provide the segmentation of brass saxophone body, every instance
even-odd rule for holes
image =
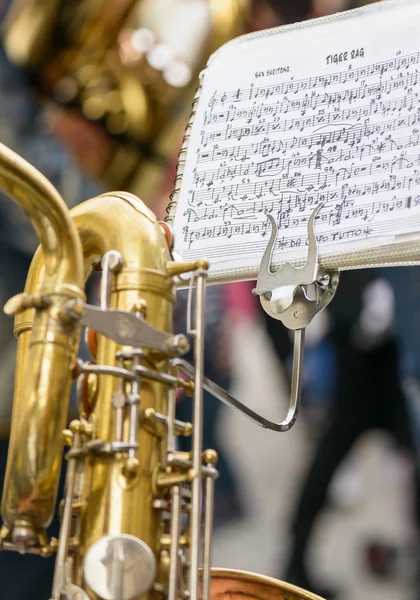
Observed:
[[[171,260],[170,232],[138,198],[123,192],[110,193],[87,201],[69,212],[57,192],[35,170],[5,147],[0,145],[0,189],[13,197],[30,215],[41,242],[30,269],[24,294],[9,300],[5,310],[16,315],[15,330],[19,338],[12,428],[2,506],[3,525],[0,538],[1,549],[45,555],[57,554],[51,600],[169,600],[243,597],[294,600],[318,600],[314,595],[284,583],[253,574],[220,569],[210,570],[213,500],[217,458],[216,452],[202,447],[202,386],[212,387],[203,372],[206,260],[180,264]],[[195,309],[190,331],[194,344],[194,368],[182,358],[190,346],[185,335],[174,335],[172,319],[177,280],[188,273],[194,279]],[[54,512],[63,448],[67,459],[66,490],[60,506],[61,526],[59,540],[48,539],[47,529]],[[102,270],[99,307],[87,305],[83,293],[84,282],[94,268]],[[176,392],[180,387],[193,397],[193,424],[175,420]],[[66,427],[71,379],[77,379],[79,416]],[[86,326],[93,359],[89,363],[76,359],[82,325]],[[177,452],[176,437],[181,435],[192,436],[192,452]]]
[[[106,535],[128,534],[145,543],[147,576],[151,578],[156,570],[156,579],[163,587],[165,575],[156,559],[162,551],[161,539],[164,532],[161,511],[154,508],[152,499],[158,497],[157,479],[167,453],[167,439],[159,425],[150,418],[150,427],[146,426],[145,411],[168,415],[168,390],[164,384],[148,379],[140,382],[113,375],[88,373],[81,380],[87,377],[82,410],[82,439],[99,443],[86,457],[79,477],[80,529],[74,579],[79,586],[83,585],[83,560],[91,547]],[[127,311],[144,319],[160,331],[171,334],[175,289],[173,278],[165,271],[170,255],[166,240],[153,213],[133,195],[122,194],[99,197],[83,204],[72,212],[81,239],[86,266],[90,270],[103,257],[108,255],[114,263],[109,265],[109,276],[114,269],[113,279],[108,289],[102,289],[102,306],[114,310]],[[106,336],[98,335],[96,357],[96,365],[122,368],[128,373],[134,373],[134,366],[141,363],[158,374],[169,374],[170,368],[167,357],[162,353],[145,350],[137,355],[130,347],[122,346]],[[119,325],[129,337],[131,322],[124,323],[122,316]]]

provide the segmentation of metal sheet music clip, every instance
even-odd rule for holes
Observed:
[[[293,425],[298,414],[302,383],[302,370],[304,351],[304,342],[305,328],[312,320],[315,315],[327,306],[334,296],[338,285],[339,275],[337,271],[328,273],[320,267],[318,260],[318,248],[314,228],[314,224],[316,216],[322,207],[322,203],[315,208],[308,221],[308,253],[306,263],[301,267],[296,267],[288,262],[276,272],[271,272],[271,262],[278,231],[275,219],[271,215],[267,215],[272,225],[271,236],[260,265],[256,287],[252,292],[259,296],[263,308],[270,316],[281,321],[288,328],[295,331],[292,376],[292,386],[288,414],[282,424],[282,431],[290,429]]]

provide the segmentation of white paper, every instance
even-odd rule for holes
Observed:
[[[319,22],[229,44],[216,55],[206,70],[192,130],[174,224],[176,252],[186,261],[206,255],[213,271],[258,267],[270,236],[270,225],[266,214],[273,214],[279,228],[273,262],[300,259],[307,253],[307,219],[320,202],[323,206],[314,224],[321,256],[392,243],[396,235],[420,232],[420,23],[420,3],[399,1],[388,5],[386,10],[361,12],[353,17]]]

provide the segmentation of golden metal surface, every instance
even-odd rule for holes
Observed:
[[[83,264],[80,240],[65,203],[53,186],[34,168],[0,143],[0,189],[21,206],[29,217],[39,238],[45,258],[45,266],[37,285],[37,293],[49,299],[43,309],[40,305],[34,317],[32,333],[28,332],[19,340],[11,434],[2,505],[2,515],[5,526],[11,529],[16,522],[26,522],[36,530],[46,527],[52,519],[61,462],[62,442],[57,433],[63,429],[67,415],[70,384],[69,371],[75,359],[79,341],[80,327],[76,319],[70,322],[60,319],[60,308],[73,299],[84,299],[83,287]]]
[[[318,600],[322,600],[319,596],[290,584],[268,577],[244,571],[225,569],[211,569],[211,592],[210,596],[211,600]]]
[[[212,52],[225,42],[245,32],[250,9],[250,0],[209,0],[201,4],[208,22],[194,48],[183,48],[183,37],[189,39],[188,0],[166,0],[169,9],[161,11],[156,9],[157,0],[85,0],[74,5],[71,0],[14,0],[6,18],[4,29],[4,46],[11,60],[31,73],[41,95],[61,106],[75,109],[89,121],[99,125],[109,136],[108,142],[100,145],[98,156],[107,146],[102,164],[95,166],[95,176],[100,176],[111,190],[119,187],[134,192],[148,202],[161,186],[165,171],[180,143],[180,135],[188,119],[199,73]],[[173,81],[164,60],[153,60],[153,50],[162,51],[174,62],[175,69],[187,69],[189,76],[182,82]],[[150,43],[143,47],[135,41],[141,32],[146,33]],[[176,13],[185,15],[185,37]],[[174,19],[174,33],[169,33]],[[59,23],[60,35],[55,34]]]
[[[205,259],[200,259],[194,262],[171,262],[167,263],[166,267],[167,273],[173,276],[176,276],[200,269],[209,270],[209,261]]]
[[[164,236],[154,215],[136,198],[128,194],[120,194],[116,196],[102,196],[73,210],[72,214],[80,235],[84,251],[87,273],[105,252],[112,249],[121,253],[124,262],[123,267],[115,279],[110,304],[112,308],[127,310],[139,302],[144,301],[147,307],[147,322],[164,331],[172,331],[172,312],[174,301],[174,284],[164,269],[170,255]],[[97,457],[90,459],[87,467],[86,480],[92,482],[83,489],[83,496],[86,502],[82,517],[84,525],[80,538],[80,551],[77,562],[76,583],[82,584],[81,564],[84,554],[95,541],[106,534],[128,533],[140,538],[157,554],[160,523],[159,514],[152,508],[152,473],[160,461],[165,448],[166,440],[152,435],[139,427],[138,435],[139,453],[139,466],[135,473],[127,477],[129,466],[123,454],[114,460]],[[105,441],[112,441],[116,424],[110,398],[118,389],[118,381],[110,376],[99,375],[99,392],[93,415],[96,422],[96,437]],[[152,407],[163,414],[167,414],[167,387],[157,382],[145,381],[140,387],[141,405],[145,408]],[[98,336],[97,364],[114,365],[116,352],[121,348],[111,340]],[[164,361],[154,366],[157,370],[166,372],[168,365]],[[124,420],[124,430],[128,426],[127,415]]]

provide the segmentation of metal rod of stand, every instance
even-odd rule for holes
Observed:
[[[289,430],[295,422],[298,414],[300,403],[303,377],[302,379],[304,351],[305,329],[299,329],[295,331],[293,357],[292,378],[290,400],[288,411],[285,419],[281,422],[277,422],[267,419],[238,400],[214,382],[206,377],[203,378],[203,388],[225,404],[238,410],[254,422],[263,427],[278,432],[284,432]],[[178,366],[179,370],[192,379],[194,375],[194,368],[188,362],[183,359],[175,359],[172,363]]]
[[[202,600],[210,600],[211,565],[212,545],[214,501],[214,494],[215,478],[211,476],[207,476],[205,485],[206,489],[205,494],[205,513],[204,536],[203,576],[203,589]],[[206,467],[213,467],[214,463],[208,462]]]
[[[189,584],[190,600],[199,600],[199,581],[202,501],[202,458],[203,414],[203,390],[204,368],[204,341],[205,319],[205,287],[207,272],[201,268],[196,275],[195,337],[194,349],[195,383],[193,406],[193,418],[192,465],[196,475],[192,483],[192,495],[190,529],[190,555]]]

